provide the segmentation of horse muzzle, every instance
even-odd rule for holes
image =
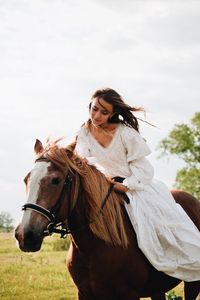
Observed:
[[[17,239],[19,247],[22,251],[27,252],[35,252],[40,250],[43,240],[44,236],[43,231],[35,230],[32,228],[22,228],[21,224],[20,226],[19,224],[15,230],[15,238]]]

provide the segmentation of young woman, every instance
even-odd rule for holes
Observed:
[[[139,133],[139,127],[137,119],[132,112],[144,110],[141,108],[135,108],[126,104],[118,93],[112,89],[108,89],[97,90],[92,97],[89,107],[89,119],[81,128],[78,134],[76,147],[76,151],[87,163],[95,164],[107,177],[112,178],[118,176],[124,178],[122,183],[111,180],[116,191],[125,192],[131,202],[124,204],[137,236],[138,244],[145,255],[155,268],[171,276],[187,281],[195,281],[200,280],[200,234],[197,228],[190,219],[180,205],[176,203],[167,187],[162,183],[153,179],[154,171],[146,156],[150,154],[150,150],[145,141]]]

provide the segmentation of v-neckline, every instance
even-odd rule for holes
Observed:
[[[105,147],[99,143],[99,141],[94,137],[90,131],[88,131],[89,135],[99,147],[105,151],[109,149],[113,144],[118,134],[120,127],[120,123],[116,128],[116,129],[111,140],[109,144]]]

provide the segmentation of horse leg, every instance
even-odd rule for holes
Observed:
[[[151,297],[152,300],[166,300],[165,293],[160,293],[162,294],[158,294],[156,295]]]
[[[78,292],[78,300],[92,300],[97,299],[97,297],[96,296],[92,296],[88,295]],[[130,297],[126,298],[122,297],[124,298],[119,297],[121,298],[118,298],[116,299],[123,299],[123,300],[126,299],[136,300],[140,300],[139,296],[134,294],[135,295],[131,295],[131,299]],[[106,299],[112,300],[110,299],[115,299],[117,298],[115,296],[114,297],[114,298],[112,296],[108,296],[108,299],[106,296]],[[154,300],[163,300],[163,299],[163,298],[157,298]],[[100,298],[98,296],[98,299],[102,299]],[[164,300],[165,300],[165,299],[164,297]]]
[[[196,281],[192,282],[185,282],[184,285],[185,300],[200,300],[200,281]]]
[[[94,298],[79,292],[78,293],[78,300],[93,300]]]

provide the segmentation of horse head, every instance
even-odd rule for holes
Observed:
[[[33,169],[28,173],[24,180],[26,185],[27,197],[27,202],[23,207],[24,212],[22,220],[15,231],[15,236],[18,241],[20,249],[23,251],[38,251],[41,247],[44,237],[54,232],[59,232],[59,229],[56,229],[57,225],[62,225],[64,228],[60,230],[61,235],[65,233],[66,229],[64,225],[70,212],[77,197],[75,190],[72,198],[69,202],[69,195],[73,190],[73,177],[76,176],[72,171],[70,164],[70,159],[66,159],[73,155],[73,150],[69,148],[59,148],[56,143],[49,145],[44,149],[40,141],[36,140],[34,151],[35,149],[36,159]]]

